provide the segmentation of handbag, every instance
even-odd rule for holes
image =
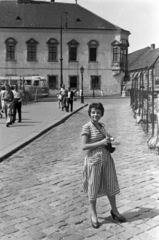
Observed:
[[[105,146],[106,150],[110,152],[111,153],[113,153],[116,149],[117,148],[113,147],[112,146],[111,142],[109,143]],[[98,128],[92,121],[93,124],[104,137],[106,138],[106,135],[99,129],[101,128]],[[108,139],[109,139],[109,138],[108,137]]]

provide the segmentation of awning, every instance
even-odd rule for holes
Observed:
[[[137,73],[136,71],[132,77],[132,79],[139,77],[142,71],[137,71]]]

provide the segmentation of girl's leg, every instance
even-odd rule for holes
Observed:
[[[90,206],[91,218],[93,222],[97,222],[98,221],[97,217],[96,208],[96,200],[90,200]]]
[[[116,196],[115,195],[111,196],[110,195],[106,196],[108,197],[112,210],[114,213],[118,213],[117,207],[116,204]]]
[[[111,214],[114,220],[115,219],[116,219],[120,222],[126,222],[125,216],[124,218],[118,211],[116,204],[116,196],[115,195],[113,196],[108,196],[109,201],[111,205],[112,211],[111,209]]]

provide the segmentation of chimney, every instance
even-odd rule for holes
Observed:
[[[155,44],[151,44],[151,50],[154,50],[155,48]]]

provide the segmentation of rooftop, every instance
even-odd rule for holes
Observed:
[[[0,28],[43,28],[48,29],[50,28],[59,29],[61,24],[61,16],[63,12],[67,12],[67,29],[79,29],[114,30],[119,30],[126,31],[129,35],[129,31],[123,29],[113,24],[82,7],[78,4],[63,3],[49,2],[41,2],[43,3],[38,2],[20,3],[20,4],[16,1],[0,1]]]
[[[128,55],[128,67],[129,71],[144,69],[144,68],[149,67],[153,64],[159,55],[159,48],[155,49],[153,49],[150,47],[146,47],[146,48],[136,51]]]

